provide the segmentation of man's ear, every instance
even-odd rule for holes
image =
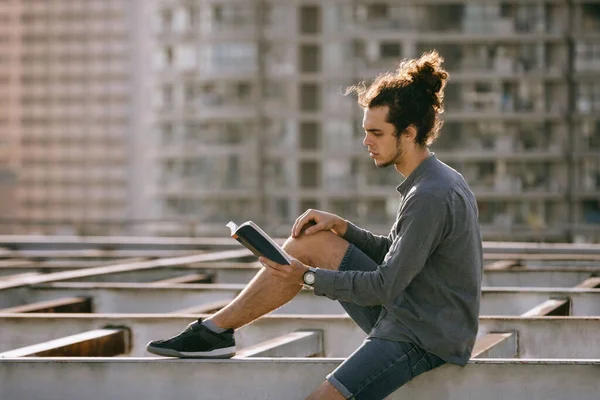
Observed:
[[[403,135],[408,140],[411,142],[415,142],[416,137],[417,135],[417,131],[416,127],[412,124],[411,124],[404,130]]]

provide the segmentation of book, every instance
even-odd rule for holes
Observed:
[[[283,265],[291,265],[291,259],[289,255],[266,233],[257,225],[251,221],[247,221],[238,226],[232,221],[225,225],[230,229],[231,236],[248,249],[255,255],[259,257],[262,256],[268,259]]]

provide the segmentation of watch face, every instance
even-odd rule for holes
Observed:
[[[306,284],[310,285],[314,284],[315,280],[315,276],[314,273],[310,272],[307,272],[304,276],[304,280]]]

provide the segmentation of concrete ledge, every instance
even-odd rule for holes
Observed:
[[[190,314],[69,314],[0,314],[0,351],[6,351],[62,337],[109,326],[126,326],[131,330],[132,338],[131,357],[150,356],[145,350],[145,346],[148,341],[169,337],[178,333],[199,316]],[[519,356],[525,358],[600,358],[600,317],[537,317],[533,318],[513,317],[480,317],[479,337],[495,332],[519,332]],[[359,346],[366,336],[348,316],[340,315],[278,315],[266,316],[235,332],[239,349],[297,330],[322,330],[324,347],[327,357],[346,357]]]
[[[322,331],[318,330],[312,330],[310,331],[298,331],[289,333],[243,349],[237,352],[235,358],[262,357],[307,357],[324,356],[323,342],[322,337]]]
[[[530,310],[520,315],[524,317],[547,316],[567,316],[571,315],[571,303],[569,298],[564,299],[551,299],[544,302]]]
[[[123,263],[117,263],[109,266],[88,268],[71,271],[56,272],[22,279],[16,281],[0,282],[0,289],[6,289],[44,283],[87,278],[102,275],[108,275],[120,273],[128,273],[153,269],[158,269],[173,266],[185,265],[190,263],[241,258],[251,253],[245,248],[240,250],[231,250],[187,256],[146,261]]]
[[[0,313],[85,313],[91,313],[93,309],[91,298],[81,297],[68,297],[59,299],[26,304],[21,306],[19,306],[10,308],[0,309]]]
[[[130,399],[133,392],[137,398],[152,399],[182,398],[223,399],[302,399],[321,384],[327,374],[339,365],[344,359],[255,359],[211,360],[184,360],[168,358],[121,359],[117,358],[81,359],[50,358],[0,359],[0,383],[5,400],[30,399]],[[464,368],[448,364],[418,377],[392,395],[388,399],[451,400],[479,399],[494,400],[562,400],[566,399],[597,400],[600,389],[600,360],[487,360],[472,361]],[[65,384],[64,376],[76,384]]]
[[[156,313],[166,313],[214,301],[233,299],[246,286],[242,284],[202,284],[156,285],[145,283],[122,283],[56,282],[20,288],[24,291],[14,295],[6,291],[4,298],[0,297],[0,307],[9,307],[16,306],[25,299],[30,302],[49,300],[61,297],[81,296],[93,298],[96,312],[103,313],[121,312],[126,313],[151,312]],[[482,290],[481,315],[521,315],[549,299],[559,297],[572,299],[572,316],[587,316],[600,315],[600,289],[576,288],[565,289],[561,288],[498,288],[486,287]],[[304,290],[295,299],[275,311],[275,313],[322,314],[345,313],[339,303],[323,297],[316,296],[309,290]]]
[[[131,341],[130,332],[126,329],[99,329],[25,347],[2,353],[0,353],[0,359],[4,358],[25,357],[35,356],[42,357],[96,357],[100,356],[107,357],[119,355],[123,355],[129,352],[129,345]]]
[[[477,339],[472,354],[472,358],[514,358],[518,356],[517,339],[517,332],[509,332],[507,333],[490,333]]]

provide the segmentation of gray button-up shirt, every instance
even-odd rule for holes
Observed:
[[[382,314],[369,336],[391,340],[411,342],[451,363],[465,365],[469,360],[478,328],[483,260],[476,199],[461,174],[432,156],[423,161],[396,190],[402,195],[397,218],[388,236],[375,235],[350,223],[344,238],[355,245],[379,264],[375,271],[338,271],[318,269],[316,275],[315,294],[364,306],[383,305]]]

